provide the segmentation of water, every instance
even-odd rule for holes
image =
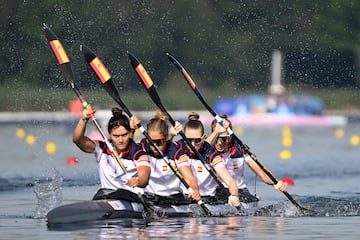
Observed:
[[[305,207],[317,211],[321,216],[299,216],[295,208],[282,193],[277,192],[254,177],[251,171],[246,168],[249,190],[261,197],[260,205],[261,209],[242,217],[185,218],[166,219],[146,225],[142,219],[129,219],[101,221],[84,224],[76,224],[56,229],[48,229],[44,216],[47,211],[58,204],[91,199],[98,187],[97,166],[92,155],[82,153],[71,142],[73,123],[61,124],[47,122],[29,123],[0,123],[0,150],[1,154],[0,169],[0,223],[1,239],[145,239],[195,239],[306,239],[311,238],[322,239],[357,239],[360,233],[358,229],[360,222],[360,192],[359,183],[360,163],[359,159],[360,147],[356,137],[360,131],[360,124],[352,123],[341,129],[345,134],[341,139],[341,132],[332,127],[291,127],[290,132],[293,145],[287,147],[282,144],[284,129],[280,127],[249,127],[235,129],[239,132],[244,131],[239,137],[252,148],[261,162],[271,170],[277,178],[287,177],[294,180],[295,186],[288,186],[288,191],[295,200]],[[289,150],[293,156],[288,160],[284,160],[278,155],[284,150]],[[66,162],[75,157],[79,162],[73,166]],[[50,143],[56,144],[56,150],[46,146]],[[24,137],[20,136],[19,129],[24,129]],[[89,132],[94,131],[92,126]]]

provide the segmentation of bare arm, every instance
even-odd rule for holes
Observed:
[[[147,186],[150,176],[151,170],[149,166],[141,166],[137,167],[137,173],[138,177],[133,177],[128,180],[127,184],[132,187],[139,187],[143,188]]]
[[[181,166],[179,170],[184,178],[184,179],[189,185],[193,191],[193,192],[189,194],[189,197],[197,201],[199,201],[201,198],[198,187],[197,181],[191,170],[190,166]]]
[[[93,153],[95,150],[95,146],[96,148],[95,142],[86,136],[85,137],[86,125],[91,114],[93,111],[91,107],[89,104],[90,107],[88,107],[89,109],[90,110],[86,109],[83,110],[83,114],[73,132],[73,134],[72,141],[83,151],[87,153]]]
[[[270,178],[253,159],[249,158],[246,162],[252,171],[261,178],[263,182],[269,185],[273,185],[276,190],[282,191],[286,191],[286,186],[280,179],[276,185],[273,182]],[[270,172],[269,169],[268,171]]]
[[[221,134],[226,132],[228,130],[225,130],[229,127],[229,123],[228,121],[224,119],[223,122],[224,127],[218,123],[216,123],[216,125],[211,133],[206,139],[206,140],[209,144],[214,145],[216,142],[217,137]]]
[[[236,182],[229,172],[226,167],[218,167],[215,169],[217,174],[218,174],[228,187],[230,194],[234,196],[238,196],[238,190]]]

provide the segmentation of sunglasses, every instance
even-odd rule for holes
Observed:
[[[204,140],[205,136],[203,135],[202,137],[198,138],[186,138],[191,142],[193,142],[197,144],[202,142]]]
[[[216,139],[216,141],[224,142],[228,142],[230,140],[230,136],[218,136]]]
[[[166,142],[165,139],[166,138],[163,138],[159,139],[152,139],[152,140],[157,146],[161,146]],[[149,143],[150,143],[148,139],[147,141]]]

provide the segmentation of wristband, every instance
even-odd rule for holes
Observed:
[[[81,120],[85,121],[83,122],[88,122],[89,118],[83,118],[82,116]]]
[[[245,155],[244,157],[245,161],[247,161],[251,159],[250,155]]]

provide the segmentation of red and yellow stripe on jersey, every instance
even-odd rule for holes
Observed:
[[[223,162],[223,159],[221,155],[216,155],[218,156],[215,156],[211,163],[211,164],[213,167],[217,165],[219,163]]]

